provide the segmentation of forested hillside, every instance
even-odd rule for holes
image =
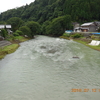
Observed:
[[[41,28],[41,34],[51,34],[53,35],[58,33],[60,36],[66,29],[70,29],[72,28],[71,23],[73,22],[77,22],[81,23],[86,22],[96,21],[96,20],[100,21],[100,0],[36,0],[29,5],[22,6],[18,8],[12,9],[4,12],[0,14],[0,22],[1,24],[6,23],[11,24],[11,18],[12,18],[16,17],[21,19],[23,22],[32,21],[38,22],[42,27]],[[14,29],[18,29],[19,26],[20,28],[21,23],[17,28]],[[53,30],[56,29],[55,34]],[[53,28],[52,29],[52,30],[49,29]],[[61,32],[61,33],[58,32],[62,31]],[[9,20],[10,18],[10,22]]]
[[[84,22],[87,21],[100,20],[100,0],[34,0],[36,1],[30,4],[31,5],[26,5],[21,7],[9,10],[0,14],[0,21],[5,21],[12,17],[19,17],[26,21],[26,20],[30,20],[39,21],[37,22],[42,23],[48,20],[51,20],[58,17],[58,16],[62,16],[68,14],[66,15],[71,15],[72,19],[72,21]]]

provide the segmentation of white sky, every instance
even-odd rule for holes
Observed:
[[[29,3],[36,1],[34,0],[2,0],[0,3],[0,12],[3,12],[13,8],[19,7],[27,4],[31,4]]]

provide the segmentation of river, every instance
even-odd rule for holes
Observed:
[[[71,40],[60,39],[58,38],[53,38],[45,36],[36,36],[36,38],[32,40],[31,40],[21,43],[19,48],[13,53],[8,55],[3,59],[0,62],[0,100],[100,100],[100,52],[94,50],[79,43],[77,43]]]

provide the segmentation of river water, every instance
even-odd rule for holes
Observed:
[[[3,59],[0,62],[0,100],[100,100],[100,52],[91,49],[79,43],[77,43],[71,40],[66,40],[57,38],[53,38],[44,36],[36,36],[36,38],[32,40],[25,42],[21,43],[19,48],[13,53],[8,55]]]

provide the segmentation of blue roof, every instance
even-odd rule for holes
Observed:
[[[93,33],[91,34],[100,35],[100,33]]]

